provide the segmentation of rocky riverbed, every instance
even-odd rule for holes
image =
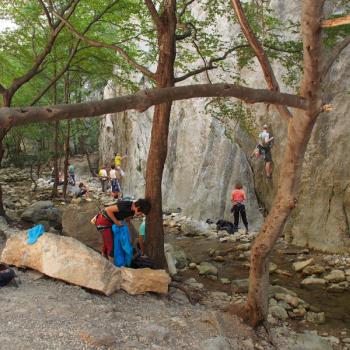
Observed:
[[[217,230],[216,225],[195,221],[178,213],[168,213],[164,218],[166,237],[166,253],[176,269],[171,271],[177,288],[172,287],[166,297],[149,294],[133,297],[121,291],[108,298],[46,277],[33,271],[16,269],[20,282],[19,287],[9,286],[0,289],[1,305],[4,305],[0,325],[0,349],[49,349],[87,349],[100,348],[123,349],[268,349],[273,348],[265,331],[261,329],[256,333],[222,310],[228,305],[245,301],[249,268],[250,247],[257,232],[246,234],[241,230],[233,235]],[[278,243],[270,264],[269,319],[273,340],[279,349],[350,349],[350,302],[349,284],[350,280],[350,255],[331,255],[289,246],[281,239]],[[19,233],[18,226],[27,227],[40,222],[44,223],[50,231],[60,234],[62,225],[62,213],[67,206],[79,211],[90,202],[92,207],[111,202],[110,196],[100,193],[98,180],[83,176],[78,181],[83,180],[90,188],[89,197],[81,201],[74,198],[74,188],[70,188],[70,194],[66,200],[49,201],[51,189],[47,173],[39,180],[37,192],[33,193],[26,172],[2,169],[0,175],[4,184],[5,205],[14,223],[11,227],[0,221],[0,251],[4,246],[7,236]]]

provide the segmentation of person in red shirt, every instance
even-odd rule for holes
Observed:
[[[243,189],[242,190],[242,186],[239,182],[235,184],[235,188],[232,192],[231,199],[233,206],[231,210],[234,216],[234,227],[236,232],[238,230],[239,216],[241,216],[244,225],[246,229],[246,233],[248,233],[248,223],[246,215],[245,206],[244,202],[246,201],[246,195]]]

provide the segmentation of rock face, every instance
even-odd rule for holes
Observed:
[[[7,241],[1,257],[2,262],[20,267],[28,267],[39,271],[51,277],[84,287],[102,292],[108,296],[120,288],[121,280],[121,274],[119,269],[118,269],[99,254],[95,252],[78,241],[70,237],[64,237],[49,233],[42,235],[35,244],[31,245],[27,244],[27,233],[23,232],[19,234],[11,236]]]
[[[80,241],[86,245],[96,250],[100,251],[102,246],[102,238],[101,234],[97,231],[96,226],[91,224],[90,221],[93,216],[97,214],[98,209],[97,208],[96,203],[91,202],[89,203],[83,203],[79,205],[70,205],[64,209],[62,217],[62,223],[63,235],[72,237]]]
[[[230,196],[236,181],[241,181],[249,199],[246,207],[249,224],[252,229],[260,226],[262,219],[259,210],[254,188],[254,178],[246,156],[240,147],[226,136],[224,125],[204,113],[205,100],[197,100],[189,102],[177,102],[173,105],[168,145],[169,150],[163,177],[163,208],[181,208],[183,214],[198,219],[212,219],[216,220],[221,218],[232,220]],[[144,196],[146,162],[150,137],[152,108],[144,113],[140,114],[129,112],[106,116],[101,125],[100,142],[100,153],[105,162],[113,160],[113,150],[124,152],[128,149],[128,157],[124,164],[125,174],[122,185],[123,192],[137,196]],[[109,88],[106,96],[111,96]]]
[[[266,181],[261,160],[249,162],[246,155],[251,153],[256,141],[238,128],[235,135],[228,137],[223,126],[205,110],[206,99],[196,99],[191,101],[174,102],[172,113],[168,146],[169,150],[163,180],[163,203],[165,207],[181,208],[185,214],[194,218],[230,219],[230,193],[236,180],[241,180],[248,196],[247,214],[250,225],[260,226],[262,219],[258,211],[257,196],[264,206],[269,210],[276,189],[280,165],[286,140],[286,126],[271,106],[267,113],[265,106],[257,105],[258,126],[266,123],[270,125],[275,138],[275,145],[272,151],[274,162],[273,182]],[[348,93],[350,85],[350,47],[344,50],[324,81],[327,102],[335,106],[331,112],[320,114],[305,155],[297,206],[287,223],[284,234],[293,244],[334,252],[350,251],[350,183],[348,172],[350,165],[350,158],[346,156],[350,151],[349,135],[350,123],[348,116],[350,101]],[[125,192],[142,195],[144,190],[145,163],[149,144],[152,109],[141,114],[125,113],[106,116],[101,126],[100,153],[102,158],[111,161],[113,151],[128,152],[129,157],[125,165],[126,173],[123,186]],[[270,6],[281,20],[300,18],[301,1],[272,0]],[[266,84],[257,63],[254,70],[245,70],[238,72],[249,86],[265,88]],[[224,21],[218,21],[218,30],[228,41],[237,33],[238,28],[232,28]],[[273,62],[274,70],[279,82],[285,69]],[[105,95],[110,97],[121,92],[109,87]],[[293,88],[281,85],[281,91],[293,92]],[[231,69],[235,73],[235,60],[232,60]],[[217,81],[223,82],[223,78],[213,74]],[[205,82],[204,75],[198,77],[199,82]]]

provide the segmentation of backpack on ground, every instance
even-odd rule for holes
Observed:
[[[0,266],[0,287],[2,287],[6,285],[12,281],[16,276],[15,271],[8,266],[8,265],[1,263]]]
[[[136,269],[141,268],[148,268],[155,269],[156,267],[154,261],[149,257],[145,255],[143,256],[137,255],[133,260],[131,264],[131,267]]]

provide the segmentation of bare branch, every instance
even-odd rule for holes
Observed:
[[[248,103],[265,103],[286,105],[301,109],[307,109],[310,102],[306,99],[296,95],[287,94],[264,89],[254,89],[232,84],[201,84],[197,85],[144,90],[133,95],[129,95],[100,101],[88,102],[79,104],[63,105],[58,105],[47,107],[42,107],[10,108],[6,107],[0,108],[0,129],[21,125],[33,122],[54,121],[68,119],[98,116],[109,113],[115,113],[132,109],[143,111],[151,106],[171,101],[200,97],[234,97],[242,100]]]
[[[60,21],[59,23],[51,33],[50,37],[43,51],[37,56],[33,65],[25,74],[20,77],[15,79],[12,84],[7,90],[9,102],[11,102],[12,97],[19,88],[33,78],[37,74],[40,72],[40,66],[44,61],[51,51],[58,36],[64,26],[64,22]],[[72,4],[68,11],[67,18],[71,16],[80,0],[72,0],[70,3]]]
[[[73,35],[82,41],[83,41],[89,45],[95,47],[106,48],[111,49],[119,54],[126,59],[127,62],[136,69],[143,73],[146,76],[153,80],[155,79],[155,74],[145,67],[139,64],[132,58],[128,54],[124,49],[116,45],[104,43],[99,41],[93,40],[86,37],[75,29],[70,23],[54,11],[54,14],[64,22],[66,26]]]
[[[43,9],[43,10],[45,14],[50,28],[52,29],[54,28],[53,25],[52,19],[50,15],[49,11],[45,4],[42,0],[38,0],[39,3]]]
[[[204,66],[192,71],[187,73],[181,77],[175,78],[175,82],[179,82],[184,80],[190,77],[201,73],[205,71],[211,70],[217,68],[214,64],[220,61],[222,61],[226,59],[229,54],[237,50],[237,49],[244,48],[248,47],[248,45],[238,45],[232,48],[231,48],[225,52],[222,56],[213,58],[210,59],[207,65]]]
[[[325,20],[322,21],[321,26],[322,28],[326,28],[338,26],[348,24],[350,24],[350,15],[346,16],[341,17]]]
[[[345,38],[334,47],[332,48],[332,52],[330,57],[326,60],[322,69],[322,77],[324,77],[328,72],[335,61],[341,53],[350,43],[350,36],[349,36]]]
[[[189,0],[188,2],[184,4],[183,8],[182,8],[180,13],[178,15],[178,19],[182,19],[181,18],[184,14],[189,5],[190,5],[196,0]]]
[[[274,91],[279,91],[279,85],[277,81],[268,58],[265,53],[265,51],[253,32],[246,18],[241,4],[239,0],[231,0],[233,8],[235,12],[241,27],[241,29],[259,61],[264,74],[265,79],[269,88]],[[277,108],[281,116],[287,121],[292,116],[288,109],[284,106],[278,106]]]
[[[152,0],[144,0],[145,3],[149,11],[153,21],[155,25],[158,29],[163,25],[159,15],[155,6]]]

